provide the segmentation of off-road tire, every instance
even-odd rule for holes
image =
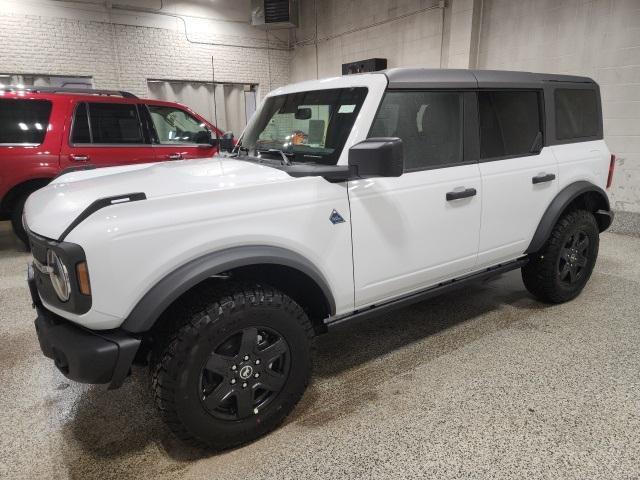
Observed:
[[[156,403],[164,420],[176,436],[190,443],[216,450],[223,450],[253,441],[278,427],[299,401],[309,382],[311,369],[313,327],[303,309],[284,293],[265,285],[225,281],[218,283],[215,288],[202,288],[169,310],[172,334],[159,342],[151,356],[152,387]],[[245,418],[231,419],[217,418],[223,413],[211,412],[205,401],[204,377],[209,373],[204,366],[213,358],[220,358],[216,346],[231,334],[231,341],[240,335],[239,354],[234,357],[233,372],[226,372],[232,376],[218,383],[218,387],[231,388],[229,378],[234,378],[234,388],[240,388],[244,381],[237,375],[243,365],[249,365],[261,372],[263,381],[269,377],[267,360],[256,366],[261,338],[259,334],[255,356],[247,361],[240,358],[245,331],[267,329],[280,335],[288,347],[288,368],[285,383],[265,407]],[[241,410],[239,397],[231,396],[231,404],[237,401],[237,411]],[[259,382],[252,374],[248,381]],[[250,395],[258,396],[259,388]],[[246,393],[240,390],[238,395]]]
[[[573,210],[562,216],[553,229],[549,239],[541,250],[531,256],[530,260],[522,269],[522,278],[528,291],[541,300],[550,303],[561,303],[571,300],[580,294],[590,277],[596,262],[599,245],[599,231],[597,223],[592,213],[584,210]],[[583,245],[581,247],[571,246],[575,243]],[[576,253],[578,249],[583,249],[580,254]],[[577,266],[584,261],[584,266]],[[585,248],[584,245],[585,237],[587,241]]]

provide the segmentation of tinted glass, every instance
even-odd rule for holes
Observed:
[[[73,123],[73,129],[71,137],[71,142],[74,144],[84,144],[91,143],[91,138],[87,112],[87,108],[85,103],[80,103],[76,108]]]
[[[91,130],[94,144],[131,144],[144,143],[141,126],[138,116],[136,105],[130,104],[100,103],[90,103],[89,110]]]
[[[194,144],[201,144],[208,143],[210,137],[209,130],[204,123],[201,122],[183,110],[171,107],[158,106],[148,105],[151,116],[158,138],[159,144],[179,144],[183,143]]]
[[[0,144],[29,144],[38,145],[43,142],[48,125],[52,106],[49,101],[39,100],[28,100],[0,99]]]
[[[386,93],[372,126],[369,137],[398,137],[402,139],[405,162],[405,170],[413,170],[445,166],[462,162],[463,158],[463,93],[453,92],[413,92],[391,91]]]
[[[557,89],[555,93],[556,125],[556,134],[558,139],[567,139],[596,136],[598,135],[599,127],[599,120],[596,91],[588,89]]]
[[[481,159],[509,156],[526,155],[533,153],[540,139],[538,136],[541,132],[539,98],[538,93],[533,91],[499,91],[495,92],[479,92],[479,108]]]
[[[325,164],[336,164],[353,125],[367,94],[367,88],[346,88],[342,89],[319,90],[294,93],[267,98],[261,108],[252,118],[242,138],[242,146],[247,148],[249,152],[265,154],[271,149],[278,149],[287,154],[292,161]]]

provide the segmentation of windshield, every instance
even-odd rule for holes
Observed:
[[[344,88],[293,93],[268,98],[247,127],[241,142],[243,149],[248,149],[251,154],[263,154],[272,149],[283,151],[294,162],[311,162],[329,165],[336,164],[367,93],[367,88]]]

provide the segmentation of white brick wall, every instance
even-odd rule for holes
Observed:
[[[442,10],[435,8],[387,23],[381,22],[438,5],[437,0],[316,0],[318,12],[318,60],[319,78],[340,75],[342,63],[376,57],[387,58],[389,67],[405,66],[409,65],[439,67],[443,25]],[[315,45],[297,46],[293,54],[291,76],[293,81],[316,78]],[[315,32],[314,0],[303,0],[300,5],[300,27],[296,32],[297,42],[314,38]],[[361,28],[380,23],[370,28]],[[341,34],[360,29],[352,33]]]
[[[484,0],[478,59],[478,68],[508,69],[586,75],[595,79],[601,85],[605,139],[611,151],[617,154],[619,158],[611,194],[614,209],[640,212],[640,0]]]
[[[48,6],[57,2],[39,0],[31,10],[36,14],[21,14],[16,1],[0,0],[0,43],[2,50],[0,61],[0,73],[14,73],[54,75],[92,75],[95,88],[117,88],[127,90],[141,96],[148,96],[147,78],[212,81],[212,56],[216,81],[259,84],[259,95],[289,82],[290,53],[283,44],[271,37],[270,45],[279,49],[266,50],[266,33],[240,22],[225,22],[219,30],[220,23],[209,22],[194,29],[193,21],[188,23],[190,41],[243,45],[243,47],[195,44],[187,40],[182,22],[177,18],[120,13],[113,24],[108,21],[111,16],[100,13],[88,14]],[[169,28],[135,25],[135,23],[168,26]],[[107,21],[93,21],[92,17]],[[249,12],[247,8],[246,17],[248,22]]]

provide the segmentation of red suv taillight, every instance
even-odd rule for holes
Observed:
[[[606,187],[608,189],[610,188],[612,184],[615,167],[616,162],[616,158],[615,154],[611,154],[610,161],[610,163]]]

